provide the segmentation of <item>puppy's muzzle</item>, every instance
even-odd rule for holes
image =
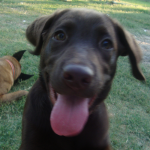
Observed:
[[[75,64],[71,64],[64,66],[63,71],[63,80],[65,84],[71,88],[71,89],[76,90],[84,89],[88,87],[92,81],[94,74],[93,70],[90,68],[86,66]]]

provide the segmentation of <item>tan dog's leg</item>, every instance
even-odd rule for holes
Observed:
[[[28,91],[23,90],[15,92],[2,95],[0,95],[0,101],[3,102],[9,102],[14,100],[18,100],[19,98],[28,94]]]

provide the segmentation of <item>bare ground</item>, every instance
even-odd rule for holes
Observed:
[[[150,37],[148,36],[139,36],[141,37],[136,37],[136,39],[141,48],[143,52],[143,58],[142,63],[148,67],[149,65],[150,67]]]

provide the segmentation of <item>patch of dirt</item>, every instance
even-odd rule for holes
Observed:
[[[142,50],[143,54],[143,58],[142,63],[144,63],[146,65],[150,66],[150,37],[148,36],[142,36],[140,37],[135,37]]]

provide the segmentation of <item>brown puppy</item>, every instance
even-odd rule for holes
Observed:
[[[12,56],[5,56],[1,58],[0,59],[0,101],[3,102],[10,102],[10,101],[19,99],[20,97],[28,94],[28,91],[25,91],[23,90],[11,93],[8,93],[12,86],[13,86],[14,82],[17,82],[19,79],[24,80],[25,80],[31,77],[33,75],[28,75],[21,73],[21,66],[19,62],[19,61],[24,53],[25,51],[25,49],[14,54],[12,58]]]
[[[68,9],[66,10],[58,11],[51,15],[42,17],[37,19],[27,28],[26,35],[28,40],[36,47],[33,54],[37,55],[41,55],[40,66],[40,74],[39,78],[30,91],[26,101],[23,117],[22,143],[20,149],[21,150],[111,150],[108,137],[108,118],[104,100],[107,96],[110,90],[113,78],[115,74],[117,60],[118,56],[124,56],[128,55],[130,60],[134,77],[140,80],[144,80],[144,77],[138,65],[141,59],[141,51],[132,35],[126,31],[115,21],[106,15],[94,11],[83,9]]]

